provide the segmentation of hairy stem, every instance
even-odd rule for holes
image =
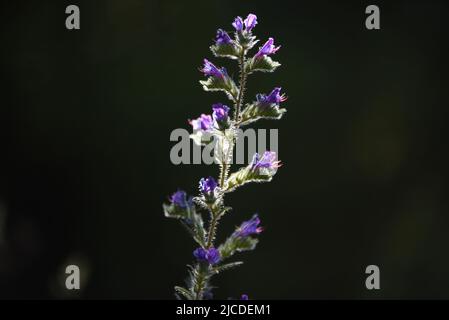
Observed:
[[[194,299],[197,300],[203,300],[204,292],[208,284],[207,281],[208,277],[209,277],[207,269],[203,266],[201,264],[197,264],[195,268],[196,271],[195,276],[194,282],[194,286],[192,289],[194,293]]]
[[[247,74],[246,74],[244,66],[245,60],[245,50],[242,50],[239,61],[240,74],[239,93],[235,104],[234,119],[235,123],[239,124],[240,112],[241,107],[243,103],[243,99],[246,83]],[[229,170],[230,164],[228,163],[229,159],[230,152],[232,152],[234,144],[231,141],[231,145],[228,149],[226,153],[225,160],[222,164],[222,169],[220,175],[220,187],[223,188],[228,170]],[[237,127],[238,129],[238,124]]]
[[[243,97],[245,89],[247,75],[244,69],[245,57],[245,53],[243,49],[239,59],[240,75],[240,85],[238,97],[235,106],[234,121],[238,122],[239,120],[240,115],[240,111],[243,101]]]
[[[245,50],[242,50],[239,61],[240,75],[239,92],[237,100],[235,104],[234,122],[238,123],[240,115],[240,111],[243,101],[243,97],[245,89],[247,75],[245,71],[244,65],[245,61]],[[213,245],[213,241],[215,234],[218,221],[221,215],[215,212],[211,208],[211,220],[208,232],[207,241],[206,247],[209,248]],[[229,159],[229,155],[233,150],[234,145],[233,140],[226,153],[225,160],[222,164],[221,172],[220,174],[219,185],[223,188],[228,170],[229,170],[230,164],[228,163]],[[224,136],[223,139],[227,139]]]
[[[224,135],[223,139],[226,139],[229,144],[223,161],[222,162],[220,174],[219,184],[222,189],[223,189],[225,181],[226,180],[229,168],[230,165],[228,163],[230,155],[230,154],[233,150],[234,144],[233,146],[233,141],[229,141],[229,139]],[[222,150],[222,155],[224,151],[224,145],[223,143]]]
[[[209,248],[208,249],[213,246],[213,240],[215,237],[216,230],[217,226],[217,224],[220,218],[220,214],[215,212],[212,209],[211,212],[211,219],[207,236],[207,239],[206,248]]]
[[[240,74],[239,93],[235,103],[234,121],[239,127],[240,121],[240,111],[242,107],[247,75],[244,68],[245,58],[245,50],[242,50],[239,61]],[[223,213],[219,210],[210,206],[209,208],[211,217],[207,237],[206,249],[210,249],[213,245],[214,240],[219,219],[220,219]],[[203,272],[200,268],[196,274],[195,281],[197,284],[193,289],[196,300],[202,300],[205,287],[206,287],[207,283],[208,274]],[[233,152],[234,145],[234,141],[231,141],[222,164],[219,180],[219,185],[223,188],[230,165],[229,160],[230,153]],[[227,139],[225,136],[223,139]]]
[[[193,288],[195,295],[195,300],[203,300],[203,296],[204,290],[207,285],[207,280],[209,276],[208,272],[202,268],[200,264],[198,264],[198,273],[194,274],[195,278],[193,282],[197,284]],[[211,220],[207,236],[206,250],[213,246],[213,241],[216,232],[217,224],[221,216],[220,212],[216,212],[212,207],[210,208]]]
[[[220,174],[220,181],[219,183],[221,188],[223,188],[226,176],[226,173],[228,169],[227,158],[222,165],[222,166]]]

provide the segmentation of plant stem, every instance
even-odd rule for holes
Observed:
[[[245,61],[245,50],[242,50],[239,61],[240,75],[239,92],[237,100],[235,105],[234,122],[238,123],[240,115],[240,111],[243,101],[243,97],[245,89],[247,75],[245,71],[244,65]],[[220,214],[215,212],[210,207],[211,216],[211,220],[208,232],[206,248],[210,248],[213,244],[213,239],[216,231],[217,223],[220,218]],[[229,157],[229,153],[233,151],[234,141],[232,141],[226,153],[225,160],[222,164],[222,167],[220,175],[219,184],[223,188],[225,182],[226,176],[230,166],[228,163]],[[223,139],[227,139],[224,135]]]
[[[203,300],[203,291],[207,284],[207,280],[205,280],[209,278],[207,271],[202,270],[201,265],[198,264],[198,272],[194,275],[196,276],[194,281],[197,285],[192,289],[195,293],[195,300]],[[214,239],[218,221],[221,216],[220,212],[216,212],[210,206],[211,220],[207,236],[206,250],[213,246],[213,239]]]
[[[226,176],[226,172],[228,169],[227,158],[227,156],[225,161],[222,165],[222,166],[220,174],[220,187],[223,188],[224,183]]]
[[[245,57],[245,53],[243,49],[242,52],[240,56],[239,64],[240,70],[240,85],[239,94],[236,102],[235,109],[234,117],[234,121],[237,122],[239,121],[240,113],[241,106],[243,102],[243,95],[245,90],[246,80],[247,75],[244,69]]]
[[[240,110],[243,103],[243,97],[245,89],[247,75],[244,69],[245,57],[245,50],[242,50],[239,61],[240,73],[239,93],[235,105],[234,121],[239,127]],[[222,212],[211,206],[209,208],[211,217],[207,237],[206,249],[210,249],[213,245],[213,241],[216,231],[218,222],[222,215]],[[207,273],[202,275],[201,267],[198,273],[197,273],[195,282],[197,282],[197,286],[193,290],[195,293],[195,300],[203,300],[203,293],[208,277]],[[220,174],[219,185],[223,188],[230,165],[228,162],[230,152],[232,152],[234,147],[234,141],[231,141],[226,154],[224,162],[223,162]],[[222,139],[228,139],[225,135]]]
[[[197,264],[195,268],[196,272],[196,276],[194,281],[195,285],[192,289],[195,295],[193,300],[203,300],[204,290],[207,286],[207,282],[209,277],[208,271],[205,267],[200,264]]]
[[[227,176],[227,173],[229,169],[228,165],[229,155],[230,157],[230,152],[232,152],[233,148],[233,141],[229,141],[225,134],[223,135],[223,139],[226,139],[229,144],[224,160],[222,163],[220,175],[219,185],[223,190],[224,183]],[[224,143],[222,146],[222,155],[224,150]]]
[[[239,92],[235,106],[234,119],[235,123],[239,124],[240,110],[243,103],[243,97],[245,89],[247,75],[244,68],[245,58],[245,50],[242,50],[239,61],[240,75]],[[233,151],[234,141],[232,141],[231,144],[226,153],[225,160],[222,164],[222,169],[220,175],[220,187],[223,188],[227,173],[230,165],[228,163],[229,158],[229,154]],[[237,127],[238,129],[238,124]]]
[[[209,227],[207,238],[206,248],[208,249],[213,246],[213,239],[214,239],[218,221],[220,217],[220,214],[215,212],[211,209],[211,221]]]

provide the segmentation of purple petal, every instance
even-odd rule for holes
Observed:
[[[257,16],[253,14],[249,14],[245,20],[244,21],[246,31],[250,31],[256,26],[257,22]]]
[[[243,28],[243,21],[241,17],[239,16],[237,17],[236,17],[233,23],[232,24],[232,25],[235,29],[237,31],[241,31]]]

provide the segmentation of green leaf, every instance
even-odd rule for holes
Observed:
[[[204,246],[206,241],[205,238],[206,233],[202,217],[200,213],[197,213],[194,205],[182,208],[173,204],[163,204],[164,213],[166,217],[171,218],[178,219],[185,228],[192,236],[195,241],[201,246]]]
[[[188,266],[190,270],[189,271],[189,277],[187,282],[190,289],[190,292],[194,293],[194,300],[199,299],[200,301],[203,297],[204,292],[210,289],[209,282],[211,275],[209,271],[209,265],[204,263],[198,263],[194,266]]]
[[[191,210],[188,208],[182,208],[173,204],[167,204],[163,203],[163,209],[165,217],[170,218],[180,219],[181,218],[186,218],[190,217],[191,213],[189,211]]]
[[[224,57],[232,59],[238,59],[239,57],[240,48],[235,44],[234,43],[230,43],[228,44],[214,45],[210,46],[210,49],[214,55],[214,56],[219,57]]]
[[[239,266],[243,264],[243,262],[241,261],[235,261],[237,262],[233,262],[229,263],[214,267],[212,271],[216,273],[217,274],[227,270],[232,269]]]
[[[258,238],[248,237],[236,237],[232,235],[217,249],[219,249],[222,260],[226,259],[232,256],[236,252],[240,252],[254,250],[258,242]]]
[[[254,103],[247,105],[245,109],[242,111],[241,116],[239,123],[241,125],[246,125],[256,121],[260,119],[269,119],[276,120],[280,119],[287,110],[284,108],[280,108],[279,105],[273,104],[266,106],[262,106],[255,102]]]
[[[256,71],[265,72],[273,72],[281,65],[278,61],[274,61],[268,56],[264,56],[260,57],[254,57],[245,62],[245,66],[244,67],[246,72],[249,74]]]
[[[234,141],[238,132],[233,128],[231,129],[227,129],[222,131],[216,130],[214,132],[216,145],[214,147],[214,159],[217,163],[221,165],[230,163],[232,158],[232,152],[234,145]]]
[[[185,299],[190,300],[194,300],[194,296],[192,292],[191,292],[185,288],[180,286],[175,286],[174,288],[176,292],[177,293],[183,296]]]
[[[211,76],[206,79],[208,80],[200,80],[200,83],[205,91],[221,91],[225,92],[229,99],[235,102],[237,99],[239,90],[234,81],[227,75],[222,78]]]
[[[182,224],[191,235],[193,238],[200,246],[204,247],[206,244],[206,232],[204,228],[204,224],[202,218],[203,217],[199,214],[195,213],[192,217],[192,219],[190,220],[183,219],[181,222]]]
[[[206,233],[201,215],[196,213],[194,221],[193,234],[194,241],[195,240],[200,246],[204,247],[206,244]]]
[[[238,252],[254,250],[259,240],[257,238],[247,237],[241,238],[243,237],[238,237],[235,243],[235,250]]]
[[[254,47],[259,41],[260,40],[257,40],[255,36],[253,36],[251,32],[243,31],[241,32],[237,32],[235,33],[235,37],[237,42],[245,51],[245,53]]]
[[[264,173],[257,171],[251,170],[251,164],[249,166],[242,168],[236,172],[232,173],[228,178],[225,184],[224,190],[223,191],[227,193],[235,190],[235,189],[248,183],[254,182],[258,183],[259,182],[267,182],[271,181],[273,174],[269,174],[268,172]]]

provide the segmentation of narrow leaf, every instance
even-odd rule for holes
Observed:
[[[235,189],[248,183],[254,182],[258,183],[259,182],[268,182],[272,180],[272,175],[268,174],[261,174],[252,170],[250,166],[242,168],[236,172],[232,173],[227,180],[223,191],[227,193],[235,190]]]
[[[261,106],[256,102],[251,104],[248,104],[241,114],[240,122],[239,122],[241,126],[249,124],[256,121],[260,119],[268,119],[277,120],[281,118],[286,111],[286,109],[280,107],[276,104],[272,104],[268,106]]]
[[[224,57],[232,59],[238,59],[239,57],[239,52],[240,50],[235,43],[230,43],[228,44],[214,45],[210,46],[210,48],[215,57]]]
[[[258,242],[258,238],[248,237],[236,237],[232,234],[219,248],[220,254],[223,260],[228,258],[232,256],[236,252],[238,252],[254,250]]]
[[[281,65],[278,61],[274,61],[268,56],[263,56],[261,57],[254,57],[248,60],[245,64],[245,71],[249,74],[256,71],[265,72],[273,72]]]
[[[239,90],[234,81],[229,76],[225,76],[222,78],[210,76],[205,80],[201,80],[200,83],[205,91],[221,91],[225,92],[228,98],[234,102],[237,100]]]
[[[179,286],[175,286],[174,288],[176,292],[177,293],[183,296],[185,299],[190,300],[194,300],[194,296],[193,295],[190,291],[183,287]]]
[[[232,269],[239,266],[243,264],[243,262],[241,261],[235,261],[237,262],[233,262],[221,265],[214,268],[213,271],[214,272],[218,274],[219,273],[227,270]]]

